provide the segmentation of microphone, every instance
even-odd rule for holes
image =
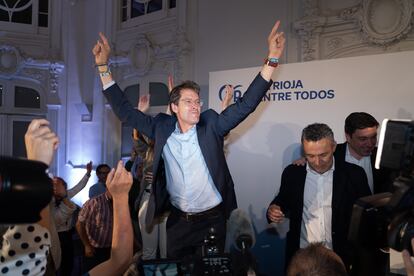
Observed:
[[[252,247],[254,246],[255,242],[255,237],[252,224],[250,219],[244,210],[238,208],[238,209],[233,210],[230,216],[228,223],[228,229],[229,237],[236,248],[244,253]]]

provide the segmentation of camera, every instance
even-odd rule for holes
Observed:
[[[382,124],[378,148],[376,163],[376,168],[386,168],[392,170],[397,176],[393,182],[393,193],[387,193],[377,194],[370,196],[361,198],[354,204],[349,233],[349,240],[355,244],[367,248],[392,248],[398,251],[406,249],[413,255],[411,244],[411,240],[414,236],[414,135],[414,121],[391,120],[385,119]]]
[[[40,212],[50,201],[53,195],[53,186],[52,181],[46,173],[48,166],[42,162],[12,157],[0,156],[0,211],[0,224],[11,224],[32,223],[40,220]]]
[[[238,274],[234,274],[232,268],[232,257],[228,254],[222,253],[217,242],[217,236],[215,228],[209,228],[208,234],[205,236],[201,250],[201,256],[195,255],[185,257],[181,260],[167,259],[143,260],[138,260],[138,269],[141,275],[193,275],[197,276],[200,275],[221,276],[240,275]]]

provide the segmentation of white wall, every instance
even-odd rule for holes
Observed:
[[[347,58],[282,65],[273,76],[273,80],[279,83],[279,88],[285,83],[284,88],[277,89],[277,85],[271,87],[267,94],[277,93],[283,95],[285,100],[277,97],[273,100],[262,102],[255,112],[229,134],[228,140],[227,159],[234,181],[239,207],[249,212],[254,224],[258,241],[255,251],[261,262],[266,263],[267,258],[278,260],[278,256],[283,250],[282,244],[273,244],[279,238],[269,232],[266,216],[267,207],[279,190],[281,175],[284,167],[301,156],[300,137],[302,129],[309,124],[316,122],[327,124],[333,129],[337,143],[344,142],[344,120],[351,112],[364,111],[373,115],[380,122],[385,118],[414,119],[414,95],[411,91],[414,86],[411,69],[414,59],[414,51],[398,53]],[[220,111],[219,91],[224,84],[243,85],[239,90],[243,93],[260,68],[249,68],[236,70],[214,72],[210,73],[210,106]],[[296,95],[303,95],[312,90],[317,92],[331,90],[332,97],[309,99],[296,98]],[[274,262],[263,268],[268,269]],[[286,100],[290,92],[291,99]],[[280,268],[276,266],[273,271]]]

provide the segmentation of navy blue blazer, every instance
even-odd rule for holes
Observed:
[[[332,237],[333,249],[342,259],[348,267],[351,262],[351,248],[347,241],[351,215],[354,202],[361,197],[370,195],[370,190],[368,184],[366,175],[363,169],[356,165],[345,162],[339,162],[335,158],[335,168],[333,176],[332,209],[331,233]],[[289,165],[284,169],[281,180],[280,190],[278,194],[271,203],[280,206],[282,211],[290,220],[290,228],[287,236],[285,254],[285,264],[288,265],[295,252],[300,248],[300,234],[302,221],[303,203],[304,188],[307,174],[306,166]]]
[[[224,137],[250,114],[254,111],[270,87],[273,82],[264,80],[260,74],[258,74],[242,97],[219,114],[213,110],[209,109],[201,113],[199,121],[196,126],[199,145],[210,174],[217,189],[221,194],[223,201],[223,205],[226,217],[228,217],[233,209],[237,208],[236,198],[234,188],[234,184],[227,165],[223,149],[223,145]],[[151,223],[155,217],[159,216],[170,208],[169,196],[166,187],[166,183],[164,163],[162,156],[163,148],[171,134],[175,129],[177,121],[176,117],[162,113],[158,114],[154,117],[145,114],[134,108],[124,95],[119,87],[115,84],[103,92],[117,117],[123,122],[137,130],[155,141],[154,149],[153,178],[152,193],[149,202],[147,213],[146,222]]]

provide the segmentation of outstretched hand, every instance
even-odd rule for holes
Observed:
[[[280,58],[283,52],[285,45],[285,41],[284,32],[278,32],[279,27],[280,25],[280,21],[278,20],[273,27],[271,32],[268,37],[268,41],[269,53],[268,57],[276,58]]]
[[[221,106],[223,111],[230,105],[232,98],[233,100],[234,88],[231,86],[233,85],[226,85],[226,94],[222,102]]]
[[[49,122],[44,119],[34,119],[29,125],[27,131],[25,135],[25,142],[27,154],[28,159],[40,161],[50,165],[53,158],[54,152],[57,148],[59,143],[59,139],[55,133],[50,130],[49,126]]]
[[[108,64],[111,48],[106,37],[105,36],[102,32],[99,33],[100,39],[96,43],[92,50],[92,52],[95,58],[95,64],[98,65]]]
[[[137,106],[138,110],[139,110],[144,113],[147,112],[150,106],[150,95],[148,94],[146,95],[144,95],[140,96],[139,101]]]
[[[92,169],[92,161],[91,161],[87,163],[86,166],[87,174],[89,174],[90,176]]]
[[[171,92],[174,87],[174,83],[172,75],[169,75],[168,78],[168,85],[169,93],[171,93]]]
[[[117,165],[116,170],[113,168],[108,175],[106,182],[106,185],[108,190],[112,196],[114,200],[119,199],[121,199],[128,195],[128,194],[133,182],[132,174],[125,169],[122,161],[119,161]]]

